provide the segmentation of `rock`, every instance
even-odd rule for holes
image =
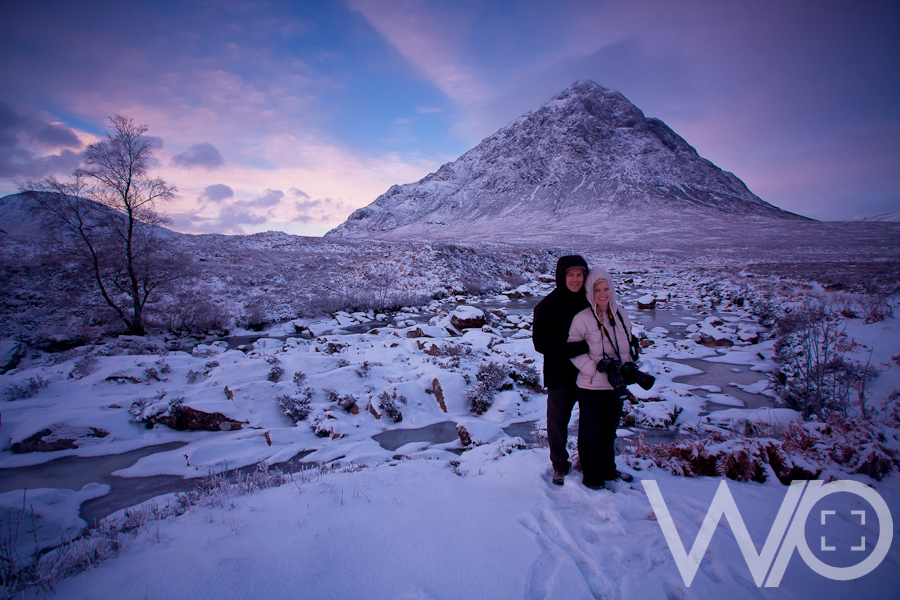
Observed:
[[[637,299],[637,304],[639,309],[652,309],[656,307],[656,299],[654,295],[650,294],[646,294]]]
[[[420,326],[413,329],[409,330],[405,333],[407,338],[419,338],[426,337],[426,335]]]
[[[453,326],[460,330],[464,329],[479,328],[483,327],[487,322],[484,312],[477,308],[471,306],[463,305],[456,308],[450,315],[450,321]]]
[[[355,318],[349,314],[343,311],[339,311],[332,316],[338,323],[341,327],[349,326],[357,322]]]
[[[328,344],[328,354],[340,354],[343,349],[347,347],[347,344],[345,344],[329,341]]]
[[[186,406],[180,406],[177,410],[173,410],[163,414],[149,417],[147,421],[148,426],[158,423],[180,431],[229,431],[242,429],[242,423],[229,418],[219,412],[208,413]]]
[[[259,351],[281,351],[284,347],[284,342],[281,340],[273,338],[262,338],[257,340],[253,344],[253,349]]]
[[[381,420],[381,413],[379,413],[377,408],[373,405],[375,404],[370,403],[369,406],[369,410],[372,415],[377,419]]]
[[[432,392],[436,399],[443,412],[447,413],[447,408],[444,399],[444,395],[438,379],[434,377],[432,384]]]
[[[440,356],[442,352],[440,348],[434,343],[428,344],[422,341],[417,341],[418,349],[431,356]]]
[[[109,381],[121,384],[124,383],[132,383],[134,384],[141,383],[141,380],[136,377],[120,373],[115,374],[111,375],[104,380]]]
[[[0,341],[0,374],[5,373],[15,368],[26,353],[25,345],[20,342],[9,340]]]
[[[504,437],[509,437],[499,426],[479,420],[471,419],[457,424],[457,433],[464,446],[478,446],[490,443]]]
[[[11,450],[15,454],[35,452],[49,452],[77,448],[91,439],[104,438],[110,434],[102,429],[91,427],[77,427],[62,425],[54,425],[36,433],[22,441],[12,444]]]
[[[726,337],[718,337],[705,333],[701,333],[699,343],[708,347],[730,347],[734,345],[734,342],[730,339]]]

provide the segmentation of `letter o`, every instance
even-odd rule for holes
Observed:
[[[893,536],[893,521],[889,508],[881,496],[873,489],[859,482],[850,480],[839,480],[823,485],[817,481],[810,481],[809,485],[803,499],[807,507],[806,513],[803,517],[804,523],[815,504],[820,500],[833,493],[846,492],[859,496],[865,500],[874,508],[879,521],[879,538],[872,553],[858,564],[847,567],[836,567],[826,564],[813,554],[806,542],[805,533],[801,540],[796,540],[796,544],[801,556],[808,566],[821,576],[835,580],[844,581],[860,578],[875,569],[884,559],[890,547]],[[799,511],[795,518],[800,518]]]

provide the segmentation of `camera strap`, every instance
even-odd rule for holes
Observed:
[[[611,326],[615,331],[615,316],[619,317],[629,343],[629,351],[632,361],[637,361],[640,354],[639,344],[637,338],[633,336],[625,325],[624,319],[619,312],[618,306],[615,315],[609,312]],[[621,359],[621,353],[616,338],[610,335],[604,324],[594,311],[591,311],[595,318],[602,333],[606,335],[615,349],[617,354],[617,358]],[[605,347],[602,354],[606,358]]]
[[[593,310],[591,311],[595,318],[602,335],[605,335],[615,349],[616,353],[616,359],[621,359],[621,355],[617,341],[609,332],[596,313]],[[605,348],[601,343],[601,348],[603,352],[603,357],[606,358],[606,353]],[[615,329],[615,322],[611,318],[611,326]]]

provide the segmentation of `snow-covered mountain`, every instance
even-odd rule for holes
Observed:
[[[894,212],[884,213],[870,217],[857,218],[847,219],[851,222],[879,222],[900,223],[900,211],[892,211]]]
[[[392,187],[371,204],[354,212],[347,221],[326,235],[333,238],[373,237],[397,239],[505,239],[554,234],[598,234],[598,223],[613,218],[617,227],[642,229],[644,223],[658,223],[660,219],[727,220],[743,217],[797,221],[806,219],[768,204],[753,194],[741,180],[698,155],[697,151],[659,119],[648,118],[621,94],[590,81],[579,81],[537,110],[526,114],[486,139],[466,154],[415,183]]]

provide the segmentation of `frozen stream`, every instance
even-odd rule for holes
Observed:
[[[180,442],[144,447],[124,454],[93,457],[68,456],[35,466],[0,470],[0,493],[15,490],[51,487],[78,490],[88,483],[95,482],[111,486],[109,494],[82,503],[80,515],[90,524],[116,511],[162,494],[190,490],[196,486],[197,480],[168,475],[130,478],[118,477],[111,474],[134,464],[141,458],[154,453],[174,450],[184,444]],[[665,359],[687,365],[702,372],[676,377],[676,383],[689,385],[697,396],[710,397],[706,410],[729,408],[735,404],[719,404],[714,401],[728,396],[741,402],[748,408],[773,406],[771,397],[747,392],[731,384],[746,386],[767,378],[767,374],[751,371],[749,367],[694,358],[690,359]],[[456,424],[452,421],[445,421],[419,428],[398,428],[384,431],[372,437],[384,448],[393,452],[408,443],[445,444],[457,439]],[[667,337],[677,340],[683,339],[685,327],[708,316],[687,308],[677,307],[649,310],[629,310],[633,320],[648,329],[665,328]],[[492,300],[476,305],[484,309],[501,308],[509,314],[531,314],[538,298],[532,297],[507,301]],[[679,432],[666,430],[634,429],[644,434],[648,442],[657,443],[674,440]],[[532,420],[508,425],[505,429],[507,434],[529,440],[535,424]],[[262,337],[280,337],[258,334],[227,338],[230,347],[248,345]],[[383,327],[385,323],[374,322],[341,329],[345,333],[366,331],[374,327]],[[301,467],[305,452],[278,466],[285,471]],[[424,313],[409,316],[416,323],[428,321],[434,314]],[[229,471],[233,478],[238,472],[256,469],[255,465]],[[718,315],[729,321],[737,321],[737,315]],[[634,306],[633,301],[627,301],[627,306]]]

